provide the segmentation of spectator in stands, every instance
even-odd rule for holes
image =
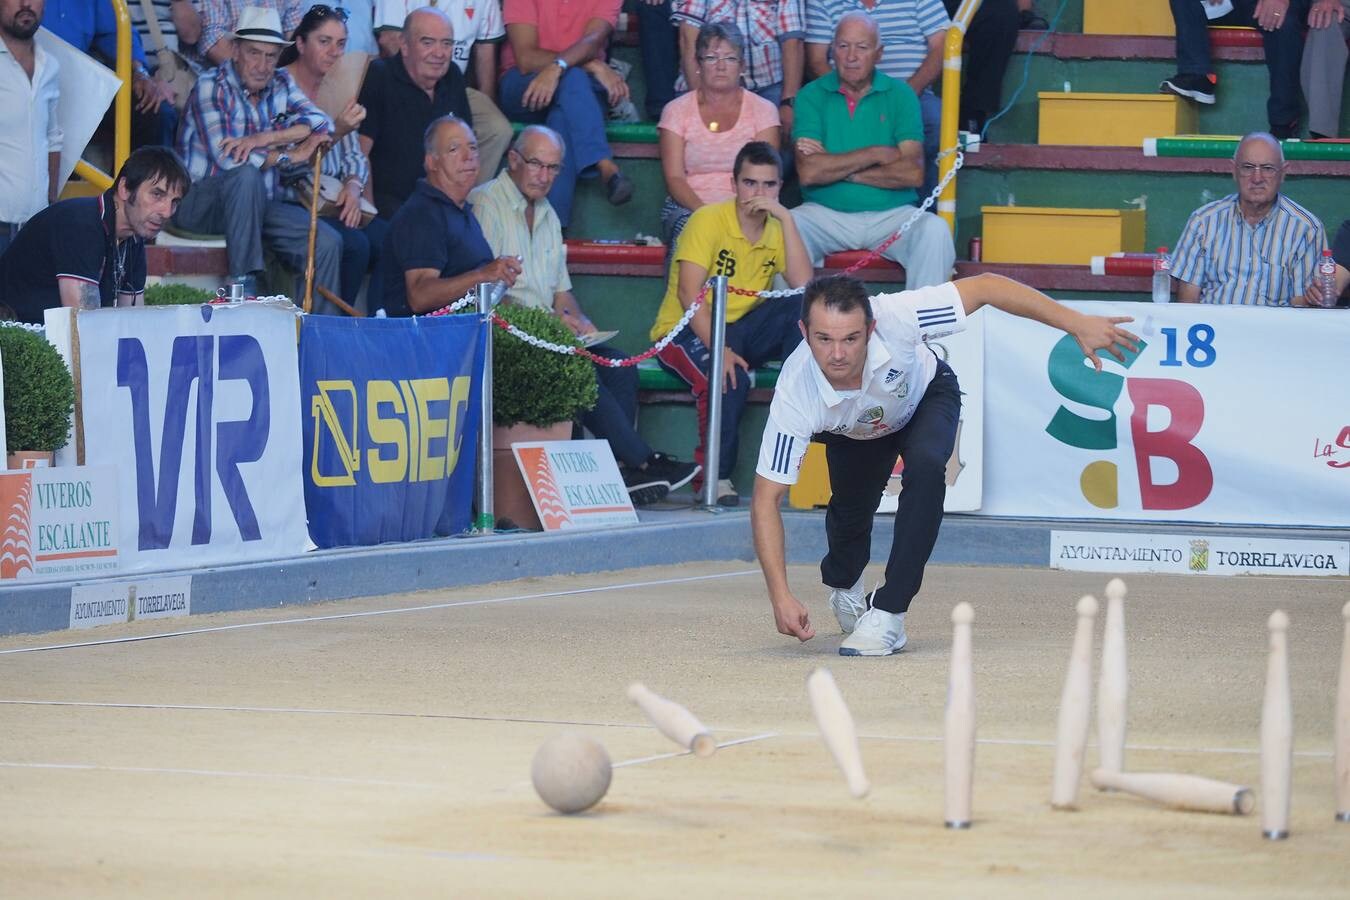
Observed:
[[[336,215],[327,219],[327,224],[337,231],[342,241],[340,296],[349,303],[355,303],[365,276],[377,263],[388,225],[387,221],[362,214],[362,199],[370,174],[369,163],[360,146],[356,130],[365,117],[365,110],[353,96],[335,120],[335,143],[322,160],[321,173],[341,187],[335,198]],[[305,15],[294,33],[294,45],[283,51],[280,61],[302,92],[316,103],[324,80],[346,51],[347,28],[344,9],[316,3]],[[308,206],[312,197],[312,167],[306,166],[299,171],[287,171],[284,175],[286,199]],[[383,283],[377,276],[371,283],[378,286]]]
[[[512,288],[523,268],[514,256],[495,257],[467,201],[477,180],[479,167],[476,139],[467,121],[450,114],[434,120],[426,129],[424,138],[426,178],[418,178],[415,190],[393,218],[385,245],[384,308],[390,317],[433,312],[455,302],[480,285],[503,281]]]
[[[894,81],[906,83],[918,98],[922,117],[923,179],[913,187],[920,187],[920,197],[927,196],[936,185],[941,103],[933,89],[941,76],[945,35],[950,21],[940,0],[810,0],[806,0],[807,66],[812,75],[818,78],[830,72],[832,44],[843,16],[850,12],[862,12],[871,16],[878,33],[877,69]],[[884,57],[879,50],[883,45],[886,50]]]
[[[1338,305],[1343,306],[1347,304],[1346,289],[1350,284],[1350,218],[1342,222],[1332,246],[1333,257],[1336,263],[1335,278],[1335,299],[1328,303],[1322,293],[1317,278],[1312,280],[1306,296],[1311,306],[1329,306]]]
[[[466,92],[473,130],[479,139],[480,167],[480,184],[494,177],[512,137],[512,125],[496,106],[497,48],[505,34],[498,0],[442,0],[435,7],[449,18],[454,43],[453,63],[466,78]],[[400,51],[404,21],[422,0],[377,0],[376,25],[381,55],[390,58]]]
[[[410,12],[401,31],[401,51],[392,58],[373,60],[358,98],[368,114],[360,127],[360,146],[370,160],[372,172],[370,193],[381,217],[391,220],[413,191],[423,173],[424,135],[430,123],[448,114],[471,122],[471,110],[461,69],[451,64],[454,42],[451,22],[442,10],[425,7]]]
[[[564,166],[548,197],[564,229],[570,224],[577,178],[593,171],[599,176],[610,204],[620,205],[632,199],[634,185],[615,163],[605,132],[607,108],[629,98],[628,84],[606,63],[606,48],[618,18],[621,0],[574,0],[565,4],[543,0],[504,0],[503,12],[509,42],[504,50],[499,98],[502,110],[513,120],[546,124],[563,136],[566,147]]]
[[[803,87],[796,106],[795,143],[798,171],[805,203],[792,211],[814,266],[821,265],[826,254],[840,250],[875,248],[913,217],[913,225],[883,253],[905,267],[906,288],[914,289],[947,281],[956,257],[952,234],[944,222],[930,212],[917,213],[915,188],[923,179],[922,127],[919,106],[910,87],[875,69],[882,49],[875,21],[865,13],[852,12],[840,18],[833,47],[835,70]]]
[[[960,127],[973,134],[983,134],[986,121],[1000,109],[1003,79],[1016,42],[1022,15],[1032,9],[1032,0],[983,0],[971,21],[963,40],[962,69],[963,81],[960,94],[959,119]],[[943,0],[948,15],[954,17],[962,0]]]
[[[145,241],[155,240],[189,187],[188,174],[171,149],[156,146],[139,149],[130,155],[116,177],[113,187],[101,195],[60,201],[35,214],[0,257],[0,301],[7,305],[19,321],[42,324],[45,309],[63,306],[87,309],[143,304],[146,274]]]
[[[4,251],[25,221],[56,200],[59,193],[59,175],[63,133],[57,116],[59,66],[57,60],[36,44],[34,37],[44,15],[44,0],[0,0],[0,134],[7,138],[0,142],[0,254]]]
[[[1310,135],[1313,139],[1339,136],[1341,103],[1347,61],[1350,57],[1346,42],[1350,34],[1350,0],[1313,0],[1308,18],[1308,31],[1302,63],[1301,80],[1308,107]]]
[[[668,104],[662,114],[659,129],[662,168],[668,194],[661,211],[662,236],[670,258],[679,235],[692,211],[705,205],[722,202],[736,195],[732,169],[739,150],[751,140],[767,142],[776,150],[780,148],[780,115],[774,104],[741,86],[745,48],[740,30],[731,21],[714,21],[700,26],[695,44],[695,88]]]
[[[635,0],[641,58],[646,87],[644,102],[646,115],[649,120],[659,120],[665,105],[676,96],[675,82],[679,71],[678,33],[672,18],[672,0]]]
[[[142,45],[149,48],[152,57],[157,49],[145,8],[148,3],[153,13],[166,49],[186,55],[188,48],[195,47],[200,39],[202,27],[201,17],[191,0],[128,0],[127,7],[130,19],[140,38]]]
[[[1280,306],[1308,306],[1306,292],[1316,276],[1316,267],[1327,240],[1320,220],[1280,192],[1286,166],[1280,142],[1268,133],[1258,132],[1244,136],[1232,161],[1237,192],[1198,208],[1189,218],[1173,253],[1172,274],[1178,281],[1178,302]]]
[[[343,5],[333,9],[345,9],[349,15],[347,19],[348,37],[346,52],[351,53],[359,52],[367,54],[372,57],[380,55],[381,49],[378,45],[374,27],[374,0],[343,0]],[[308,0],[306,12],[321,4]]]
[[[206,65],[223,65],[234,57],[234,43],[237,36],[232,30],[247,8],[270,8],[277,13],[281,25],[280,29],[285,39],[292,35],[305,11],[305,5],[299,0],[195,0],[201,13],[202,31],[198,47]]]
[[[231,281],[243,282],[246,294],[255,294],[264,265],[264,243],[292,270],[304,271],[308,252],[309,212],[302,206],[284,201],[279,177],[283,167],[308,160],[321,144],[332,141],[332,122],[303,93],[286,70],[276,68],[281,49],[291,43],[284,38],[276,9],[246,6],[231,40],[234,58],[200,77],[188,102],[179,137],[179,148],[193,181],[193,189],[175,215],[175,225],[191,232],[224,233]],[[341,237],[325,222],[319,221],[315,242],[315,283],[334,291],[340,286]]]
[[[1303,48],[1303,25],[1307,17],[1309,0],[1232,0],[1232,11],[1217,19],[1209,20],[1204,6],[1195,0],[1170,0],[1176,31],[1178,73],[1161,83],[1159,92],[1172,93],[1210,106],[1216,100],[1217,76],[1211,73],[1209,25],[1257,27],[1262,35],[1270,89],[1267,105],[1270,133],[1282,140],[1297,135],[1301,106],[1299,77]],[[1219,5],[1223,0],[1203,0],[1210,6]]]
[[[551,310],[579,337],[597,332],[573,294],[560,225],[546,197],[561,168],[565,149],[560,135],[543,125],[530,125],[520,132],[507,156],[507,168],[493,180],[470,193],[471,207],[494,253],[521,258],[524,271],[506,295],[508,302]],[[582,416],[582,424],[597,437],[609,441],[635,505],[653,504],[693,479],[700,468],[654,451],[636,432],[638,381],[636,368],[596,365],[599,393],[596,406]],[[624,354],[605,345],[592,346],[590,352],[610,358],[622,358]]]
[[[701,87],[707,53],[698,49],[701,28],[713,22],[731,22],[742,35],[739,72],[745,87],[778,107],[785,140],[791,127],[795,98],[802,84],[805,66],[803,41],[805,28],[802,0],[676,0],[672,17],[680,26],[682,77],[676,87],[693,91]]]
[[[734,198],[700,208],[691,215],[678,243],[665,294],[649,336],[655,341],[667,335],[699,297],[709,276],[727,276],[730,289],[727,298],[724,371],[711,374],[712,322],[708,303],[702,303],[689,323],[657,357],[662,367],[689,383],[697,400],[699,435],[696,462],[704,463],[708,396],[711,380],[722,389],[717,497],[719,505],[736,506],[740,500],[731,479],[738,452],[738,426],[748,398],[750,368],[785,358],[803,338],[798,326],[799,300],[795,297],[764,299],[753,293],[769,289],[776,274],[783,273],[790,287],[802,287],[814,273],[792,216],[778,200],[782,168],[777,151],[765,142],[750,142],[740,150],[733,165]]]
[[[47,0],[41,25],[81,51],[89,53],[113,68],[117,63],[117,26],[111,0]],[[132,142],[136,147],[151,144],[172,145],[178,121],[178,111],[173,107],[171,92],[167,85],[151,77],[146,56],[138,34],[132,30]]]

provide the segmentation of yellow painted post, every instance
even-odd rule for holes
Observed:
[[[942,103],[939,143],[940,152],[948,152],[957,146],[958,138],[962,59],[964,36],[971,20],[981,5],[981,0],[963,0],[945,37],[942,83]],[[940,194],[937,204],[937,211],[955,235],[956,201],[956,181],[954,178]],[[955,154],[950,154],[941,158],[939,165],[939,182],[955,165]]]
[[[117,55],[115,72],[122,83],[115,98],[114,115],[114,163],[113,172],[114,178],[130,154],[131,132],[130,120],[132,93],[132,26],[125,0],[112,0],[117,26]]]

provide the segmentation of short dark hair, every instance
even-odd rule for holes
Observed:
[[[742,167],[747,164],[758,165],[771,165],[775,166],[781,179],[782,173],[782,160],[776,149],[766,142],[762,141],[752,141],[745,144],[736,155],[733,166],[733,179],[738,179]]]
[[[734,46],[739,57],[744,55],[745,39],[739,27],[732,20],[720,20],[705,23],[700,29],[695,40],[695,54],[699,57],[703,56],[714,41],[721,40]]]
[[[866,324],[870,325],[874,319],[872,307],[864,283],[859,279],[845,275],[834,275],[814,278],[805,286],[801,304],[801,320],[808,324],[810,311],[813,306],[819,304],[842,313],[848,313],[857,309],[863,309]]]
[[[298,43],[300,39],[308,40],[311,33],[330,19],[339,21],[347,32],[348,11],[344,7],[315,4],[309,8],[291,35],[292,43],[283,49],[277,63],[278,68],[289,66],[299,58]]]
[[[179,188],[185,195],[190,186],[191,179],[184,165],[175,152],[167,147],[155,145],[143,147],[130,154],[119,171],[114,183],[125,183],[129,195],[134,197],[142,183],[163,179],[167,188]]]

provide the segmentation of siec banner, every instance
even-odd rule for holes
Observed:
[[[110,464],[118,467],[123,571],[160,570],[298,555],[308,548],[304,520],[295,313],[292,305],[255,303],[233,305],[81,310],[76,320],[85,458],[90,464]]]
[[[1042,325],[986,308],[986,473],[982,513],[997,515],[1343,527],[1350,524],[1350,405],[1338,365],[1350,343],[1350,315],[1338,310],[1137,303],[1071,302],[1066,305],[1090,314],[1135,317],[1124,327],[1141,336],[1141,347],[1122,364],[1103,352],[1104,371],[1096,373],[1070,336]]]
[[[355,320],[313,316],[305,318],[301,334],[301,379],[304,412],[305,494],[311,538],[320,548],[413,540],[464,532],[470,527],[479,428],[484,330],[477,316]]]

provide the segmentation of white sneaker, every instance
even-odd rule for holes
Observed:
[[[853,632],[858,618],[866,611],[867,607],[862,575],[851,589],[832,588],[829,598],[829,602],[844,635]]]
[[[895,614],[871,606],[857,620],[853,633],[841,643],[838,653],[842,656],[883,656],[892,654],[902,649],[907,641],[904,625],[904,613]]]

